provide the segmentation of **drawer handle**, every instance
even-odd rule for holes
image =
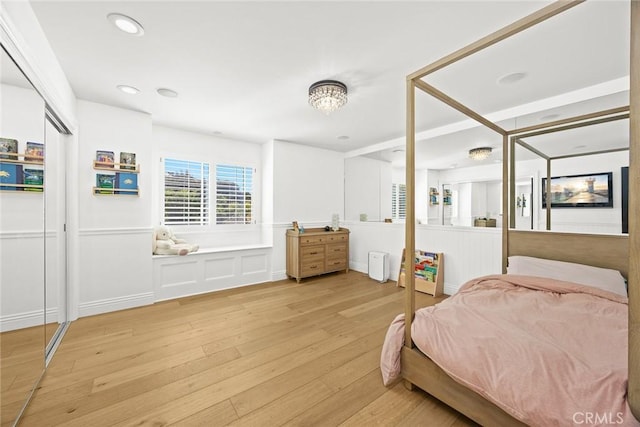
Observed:
[[[308,253],[311,255],[314,255],[318,253],[319,252],[315,251],[313,252]]]
[[[317,265],[312,265],[314,266],[310,266],[310,269],[316,269],[317,267]]]

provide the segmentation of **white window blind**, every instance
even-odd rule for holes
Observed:
[[[252,211],[253,175],[255,171],[251,167],[220,165],[216,165],[216,224],[252,224]]]
[[[406,219],[406,184],[397,184],[393,183],[392,186],[392,219]]]
[[[205,225],[209,223],[209,163],[171,159],[164,159],[164,224],[169,225]]]

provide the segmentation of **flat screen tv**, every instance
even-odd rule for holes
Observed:
[[[564,207],[613,207],[612,172],[599,173],[551,177],[551,208]],[[546,193],[546,178],[542,178],[542,205],[544,209],[547,206]]]

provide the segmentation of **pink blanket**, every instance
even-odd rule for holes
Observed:
[[[616,425],[639,426],[626,404],[627,370],[627,299],[617,294],[578,284],[528,276],[496,275],[475,279],[465,284],[457,294],[434,306],[417,310],[412,327],[412,338],[416,346],[458,382],[475,391],[526,424],[537,426],[594,425]],[[399,353],[403,344],[404,315],[398,315],[388,330],[381,357],[381,369],[385,385],[391,383],[400,374]]]

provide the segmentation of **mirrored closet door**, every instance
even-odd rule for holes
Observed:
[[[48,350],[53,349],[66,322],[66,246],[64,229],[65,209],[64,149],[58,129],[47,118],[45,102],[5,51],[0,48],[0,319],[0,426],[13,425],[23,410],[45,370]]]

